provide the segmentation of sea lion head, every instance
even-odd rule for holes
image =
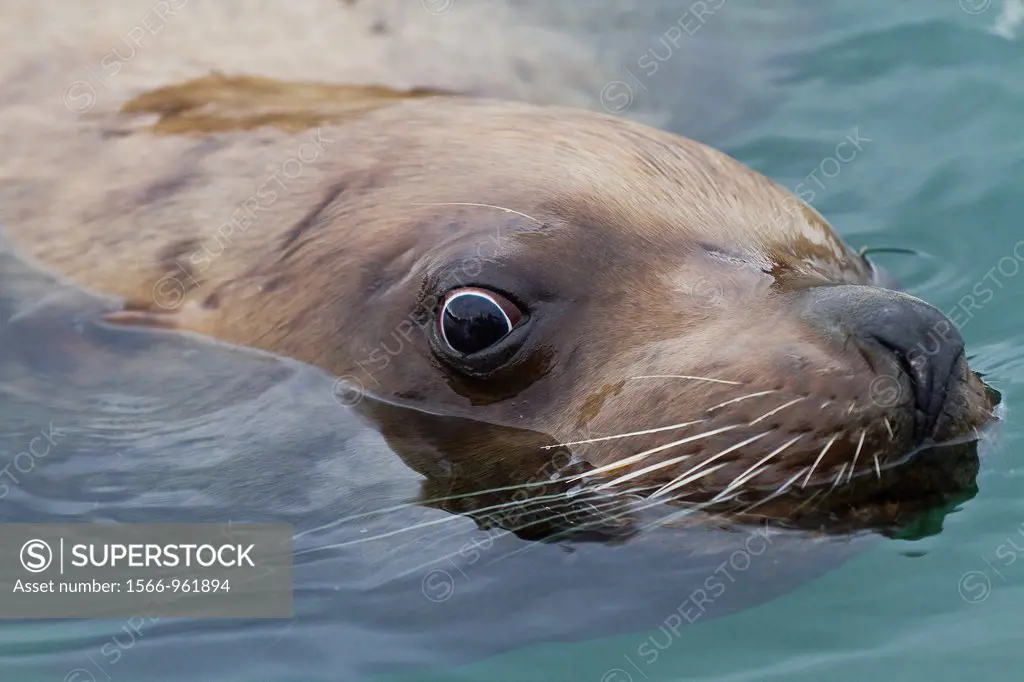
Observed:
[[[621,119],[574,111],[495,103],[436,100],[394,106],[363,119],[362,162],[351,162],[316,215],[293,240],[277,272],[302,275],[303,327],[284,325],[306,356],[369,394],[414,408],[551,437],[546,456],[562,447],[589,489],[691,503],[739,505],[786,518],[802,507],[839,513],[871,500],[899,501],[973,481],[977,461],[913,454],[929,444],[973,437],[991,415],[992,397],[967,364],[962,337],[947,316],[916,297],[887,288],[882,272],[844,243],[818,213],[772,181],[708,146]],[[474,440],[468,460],[481,469],[519,470],[522,481],[535,477],[538,445],[497,438]]]

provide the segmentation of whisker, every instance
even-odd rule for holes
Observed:
[[[618,496],[618,493],[601,495],[593,494],[589,491],[583,491],[577,494],[560,491],[546,495],[541,495],[523,500],[511,500],[497,504],[472,510],[472,512],[458,513],[462,515],[477,516],[482,512],[492,512],[489,516],[500,516],[502,512],[508,509],[527,511],[537,507],[544,507],[554,500],[579,503],[585,503],[592,499],[608,499]]]
[[[710,501],[714,503],[718,503],[727,501],[736,497],[744,491],[739,489],[736,487],[729,487],[719,493],[713,498]],[[725,493],[735,491],[735,494],[730,495],[727,497],[722,497]],[[756,471],[755,475],[760,473],[768,467],[764,467]]]
[[[608,492],[600,492],[600,496],[609,496],[617,498],[633,496],[639,499],[648,499],[644,491],[648,491],[659,488],[660,484],[647,484],[621,490],[616,490]]]
[[[638,376],[629,377],[630,380],[637,379],[682,379],[702,381],[721,384],[738,386],[743,385],[741,382],[689,375],[642,375]]]
[[[712,500],[706,502],[690,506],[664,517],[659,518],[639,528],[638,532],[657,525],[663,525],[698,512],[712,505],[717,503]],[[739,493],[736,494],[719,502],[726,502],[735,498]]]
[[[543,226],[543,222],[527,214],[505,207],[484,203],[462,202],[438,202],[436,203],[415,203],[410,205],[425,206],[458,206],[481,207],[491,208],[505,212],[515,214],[530,220],[538,225]]]
[[[655,499],[664,495],[671,491],[704,477],[720,469],[728,464],[728,462],[723,462],[702,471],[698,471],[690,476],[677,478],[665,486],[651,494],[648,498]]]
[[[633,513],[639,513],[655,507],[672,505],[673,506],[677,505],[686,507],[688,509],[705,506],[708,504],[707,502],[701,503],[682,502],[674,500],[668,500],[652,499],[650,495],[645,499],[645,503],[635,507],[630,511]]]
[[[410,531],[453,522],[464,516],[460,514],[452,514],[445,517],[407,526],[388,532],[372,536],[295,552],[295,556],[330,549],[337,549],[382,539]],[[515,505],[524,505],[525,503],[514,501],[474,509],[474,514],[490,511],[503,509]],[[554,493],[554,494],[538,496],[529,500],[529,505],[534,506],[548,500],[567,498],[564,492]],[[421,503],[407,506],[423,506]],[[457,497],[465,497],[466,495],[454,496]]]
[[[509,508],[517,507],[524,510],[540,506],[544,506],[553,501],[569,503],[589,503],[593,501],[615,500],[632,496],[638,496],[642,491],[657,487],[653,485],[648,485],[619,490],[615,490],[608,492],[600,492],[595,489],[585,488],[576,492],[567,492],[561,491],[551,494],[538,496],[524,500],[512,500],[498,504],[473,510],[472,514],[476,515],[484,511],[499,511]]]
[[[615,435],[561,443],[554,445],[541,446],[540,449],[545,450],[566,446],[600,442],[617,439],[642,435],[647,435],[682,428],[696,424],[702,423],[706,420],[699,420],[695,421],[687,422],[677,424]]]
[[[693,468],[685,472],[675,479],[651,495],[651,499],[659,497],[695,479],[687,477],[710,464],[720,458],[734,451],[760,439],[772,433],[771,431],[766,431],[734,445],[733,445],[708,458]],[[716,470],[721,467],[716,467],[711,471]]]
[[[673,519],[688,515],[711,506],[712,502],[703,502],[696,504],[686,504],[684,509],[680,512],[676,512],[668,516],[658,518],[637,528],[637,533],[656,524],[663,523],[669,519]],[[632,507],[621,515],[630,514],[638,514],[654,507],[660,507],[665,506],[670,503],[662,501],[654,501],[647,504]]]
[[[645,489],[643,487],[620,493],[598,496],[601,502],[597,504],[583,501],[591,512],[604,519],[618,520],[623,514],[613,515],[604,514],[602,510],[621,506],[622,498],[635,491]],[[551,521],[558,518],[569,520],[569,516],[579,512],[575,509],[567,509],[561,513],[554,509],[550,509],[551,515],[528,520],[524,523],[510,527],[502,526],[497,537],[502,537],[516,533],[531,526]],[[420,550],[427,551],[432,547],[443,541],[450,540],[461,533],[473,532],[478,529],[474,526],[466,526],[453,533],[441,537]],[[440,558],[429,561],[400,575],[406,575],[443,560],[452,558],[453,554],[447,554]],[[598,521],[578,524],[556,534],[551,537],[571,534],[574,530],[582,527],[595,525]],[[540,503],[523,506],[546,507],[546,501]],[[401,550],[404,546],[397,547],[394,551]]]
[[[568,521],[571,515],[578,514],[579,509],[567,508],[560,512],[557,508],[545,507],[548,511],[552,512],[550,516],[541,517],[529,520],[523,524],[514,526],[508,529],[513,532],[517,532],[529,527],[544,523],[560,518]],[[600,513],[600,509],[617,508],[621,506],[622,500],[613,497],[603,499],[597,504],[586,501],[582,502],[588,510],[606,519],[608,518]],[[579,526],[572,526],[569,531]]]
[[[793,509],[793,513],[797,512],[807,506],[816,498],[823,492],[819,490],[815,492],[803,502],[799,505]]]
[[[300,550],[293,553],[297,556],[319,552],[334,549],[338,549],[395,536],[410,531],[434,526],[446,523],[450,523],[460,518],[458,515],[449,515],[442,518],[416,524],[373,536],[329,545],[325,545],[305,550]]]
[[[579,476],[559,478],[548,481],[533,481],[525,483],[499,487],[417,501],[374,510],[344,517],[318,527],[302,531],[295,534],[294,538],[297,539],[325,529],[340,526],[353,521],[373,516],[427,506],[472,497],[476,497],[491,493],[498,493],[528,488],[533,488],[563,482],[571,482],[581,477]]]
[[[658,500],[630,508],[626,513],[638,514],[654,507],[671,505],[674,506],[685,506],[682,510],[665,517],[661,517],[649,523],[643,525],[637,528],[637,533],[656,525],[662,524],[669,520],[673,520],[702,510],[712,505],[712,501],[707,501],[699,503],[688,503],[680,505],[678,500],[671,502]]]
[[[393,531],[351,541],[320,546],[295,552],[296,556],[341,548],[394,536],[404,532],[437,526],[470,517],[464,514],[453,514],[446,517],[404,527]],[[603,504],[594,505],[584,497],[574,501],[578,504],[582,502],[600,516],[605,516],[598,510],[621,504],[623,498],[637,495],[642,491],[657,487],[656,485],[634,487],[623,491],[614,491],[610,494],[594,495],[594,499],[600,500]],[[499,510],[512,506],[517,506],[524,511],[534,508],[546,506],[549,500],[570,500],[564,492],[536,497],[521,501],[511,501],[474,510],[474,514],[489,511]],[[567,518],[571,511],[563,513],[554,512],[553,516],[530,520],[524,524],[501,533],[505,535],[558,517]],[[422,502],[393,507],[397,509],[422,506]],[[466,495],[451,496],[451,498],[437,498],[441,500],[477,495],[481,493],[471,493]],[[423,564],[421,568],[446,559],[446,556]],[[490,491],[498,491],[518,488],[523,486],[510,486],[503,488],[495,488]],[[473,532],[475,526],[469,526],[457,532]],[[434,541],[431,546],[455,535],[451,534]],[[418,569],[413,569],[402,574],[405,575]],[[616,519],[619,515],[610,518]]]
[[[793,444],[802,438],[804,434],[799,434],[778,448],[761,459],[741,474],[728,486],[718,495],[723,495],[741,486],[756,475],[761,471],[760,467],[782,452],[789,448]]]
[[[446,553],[434,559],[431,559],[416,566],[396,574],[393,579],[397,580],[409,575],[423,570],[432,565],[445,561],[451,561],[454,554],[450,553]],[[513,534],[513,531],[503,529],[493,535],[493,539],[499,539],[507,536]],[[430,545],[432,546],[445,539],[448,539],[454,536],[447,536]],[[469,530],[477,530],[475,526]]]
[[[584,492],[591,497],[584,495],[575,499],[562,493],[540,496],[521,501],[514,500],[473,510],[472,514],[456,513],[444,518],[409,526],[370,538],[362,538],[358,540],[310,549],[296,554],[306,554],[323,550],[341,548],[356,544],[386,538],[407,530],[413,530],[436,524],[440,525],[443,521],[456,521],[461,518],[477,516],[484,512],[499,512],[511,507],[517,507],[520,513],[532,512],[539,508],[549,508],[548,503],[552,501],[561,501],[587,505],[596,512],[597,508],[589,501],[594,500],[609,506],[620,504],[624,498],[637,497],[641,492],[656,486],[652,485],[641,485],[620,491],[599,495],[590,491]],[[531,520],[521,525],[511,527],[512,532],[560,516],[566,519],[568,512],[560,514],[552,509],[554,516]],[[454,537],[461,531],[471,531],[476,528],[469,526],[446,538]]]
[[[667,516],[656,519],[637,528],[635,532],[639,533],[654,526],[661,525],[695,513],[721,502],[727,502],[739,495],[738,491],[732,496],[718,502],[710,501],[694,504],[688,504],[682,509]],[[664,506],[669,503],[659,500],[632,507],[611,519],[616,520],[627,514],[637,514],[657,506]],[[498,559],[505,558],[531,550],[539,543],[535,543],[514,551]],[[570,531],[563,531],[547,539],[552,540],[568,535]],[[724,521],[725,515],[714,515],[710,518],[717,516]],[[594,524],[584,524],[581,528],[587,527]]]
[[[858,445],[855,451],[847,478],[847,482],[849,482],[854,474],[857,461],[865,440],[866,434],[866,429],[862,429]]]
[[[575,476],[576,479],[589,477],[618,469],[641,460],[655,453],[680,445],[716,435],[739,427],[739,425],[731,425],[678,440],[644,451],[618,461]],[[610,482],[598,486],[594,489],[599,491],[625,481],[634,479],[641,475],[688,459],[692,455],[685,455],[655,464],[641,470],[623,476]],[[573,480],[572,476],[569,480]]]
[[[795,481],[806,473],[807,469],[806,467],[802,469],[789,479],[773,493],[743,510],[741,513],[746,514],[751,510],[768,502],[782,495]]]
[[[807,466],[798,472],[784,483],[773,495],[765,500],[766,501],[784,493],[792,486],[794,482],[802,476],[807,470]]]
[[[768,390],[764,391],[758,392],[737,398],[718,404],[707,409],[709,413],[720,408],[746,400],[757,397],[775,393],[778,391],[772,390]]]
[[[389,554],[397,555],[405,552],[407,548],[418,544],[417,552],[425,553],[429,552],[438,545],[460,535],[467,535],[480,530],[477,524],[472,522],[473,520],[466,517],[471,523],[462,524],[450,532],[447,527],[441,526],[432,531],[420,534],[400,544],[386,548]],[[427,538],[433,538],[428,543]]]
[[[296,556],[345,547],[387,538],[406,532],[457,521],[467,515],[461,514],[452,514],[446,517],[408,526],[385,533],[340,543],[320,546],[295,552]],[[422,507],[429,503],[449,501],[467,497],[472,497],[487,493],[514,490],[521,488],[549,485],[553,482],[537,482],[528,484],[496,488],[434,499],[421,502],[398,505],[388,509],[351,516],[340,521],[350,521],[358,518],[370,516],[381,511],[395,511],[415,507]],[[474,514],[502,510],[509,507],[518,507],[523,511],[541,506],[552,500],[564,500],[571,499],[563,492],[539,496],[522,501],[513,500],[473,510]],[[593,496],[596,498],[616,500],[620,498],[638,494],[642,491],[657,487],[656,485],[648,485]],[[303,536],[319,529],[312,529],[296,535],[295,537]],[[586,501],[587,497],[580,497],[577,501]],[[332,527],[340,524],[335,522]]]
[[[832,492],[836,488],[840,481],[843,474],[844,474],[848,464],[844,462],[840,467],[839,471],[833,484],[829,489],[827,494]]]
[[[830,448],[841,434],[838,433],[833,435],[829,441],[826,444],[813,464],[804,481],[801,485],[801,488],[805,488],[814,472],[816,468]]]
[[[805,397],[798,397],[764,414],[753,421],[749,422],[748,426],[752,426],[757,423],[775,414],[784,409],[800,402],[806,399]]]
[[[875,468],[877,479],[881,480],[880,464],[878,458],[878,454],[877,452],[873,454],[874,469]]]
[[[554,542],[579,532],[595,526],[598,522],[589,522],[578,526],[561,531],[545,538],[548,543]],[[539,546],[543,546],[544,543],[534,542],[495,559],[494,563],[498,562],[516,555],[521,554],[534,549]],[[641,511],[655,505],[645,505],[638,509],[632,508],[624,510],[621,514],[605,517],[605,521],[616,521],[626,515],[637,511]]]
[[[498,493],[546,486],[558,483],[571,483],[600,472],[617,468],[623,464],[632,463],[624,460],[598,469],[593,469],[581,474],[576,474],[546,481],[535,481],[468,492],[416,501],[373,510],[347,516],[317,527],[298,532],[293,537],[297,539],[330,528],[337,527],[364,518],[447,502],[494,493]],[[709,436],[737,427],[732,426],[707,433],[702,436]]]
[[[888,418],[883,417],[883,422],[888,432],[889,436],[889,440],[891,443],[894,439],[894,432]]]

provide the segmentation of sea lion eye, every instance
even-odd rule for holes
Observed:
[[[481,351],[495,344],[511,332],[523,317],[523,313],[515,304],[496,292],[476,287],[464,287],[448,292],[440,311],[438,323],[442,338],[451,349],[458,353],[468,355]]]

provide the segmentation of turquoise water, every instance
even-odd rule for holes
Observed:
[[[1003,394],[1006,422],[983,447],[978,495],[944,518],[942,532],[915,541],[879,540],[821,576],[816,556],[781,568],[800,577],[794,590],[767,602],[666,634],[662,627],[680,603],[679,595],[651,596],[626,619],[622,595],[639,594],[638,585],[673,580],[672,554],[578,550],[576,566],[592,560],[606,572],[603,594],[583,591],[572,607],[542,609],[572,592],[568,555],[548,546],[492,570],[475,565],[458,587],[492,609],[454,633],[470,643],[505,639],[504,653],[473,652],[478,661],[458,664],[439,653],[433,671],[382,677],[391,681],[516,680],[634,682],[646,680],[790,680],[1018,680],[1024,603],[1024,505],[1019,496],[1024,327],[1020,313],[1024,292],[1024,142],[1024,24],[1016,28],[1011,1],[906,0],[901,3],[820,3],[786,36],[786,49],[743,87],[772,97],[725,98],[752,110],[719,112],[727,126],[703,125],[716,145],[795,191],[821,211],[854,246],[911,248],[920,255],[879,254],[877,258],[912,292],[939,306],[959,323],[975,366]],[[298,499],[294,491],[330,476],[318,455],[351,450],[363,434],[341,420],[321,377],[283,362],[262,361],[176,339],[88,332],[73,362],[51,366],[82,311],[96,304],[58,297],[37,309],[30,343],[0,349],[1,450],[13,452],[50,420],[70,435],[5,501],[4,520],[151,520],[156,516],[218,518],[226,497],[234,518],[260,519],[269,510],[311,533],[314,548],[348,540],[330,521],[344,514],[318,499]],[[383,553],[376,563],[343,551],[299,556],[296,622],[261,624],[160,622],[128,641],[121,621],[0,623],[0,680],[77,682],[206,679],[218,682],[349,680],[375,660],[422,660],[425,625],[403,622],[406,593],[385,596],[370,611],[360,597],[379,562],[398,571],[403,555]],[[395,489],[351,489],[331,478],[330,493],[353,507],[411,495],[418,481],[395,470],[378,475]],[[687,97],[664,94],[675,86],[668,69],[642,82],[648,96],[685,107]],[[528,632],[562,625],[569,635],[528,645]],[[726,3],[697,36],[712,40],[732,5]],[[120,637],[117,662],[98,653],[113,635]],[[414,594],[439,629],[444,612]],[[686,112],[677,112],[671,127],[688,134]],[[624,82],[643,72],[633,64],[623,63]],[[595,632],[574,632],[569,624],[590,622]],[[21,338],[18,325],[7,325],[5,340]],[[157,364],[167,373],[158,382],[146,373]],[[506,537],[501,556],[522,548]],[[0,286],[0,320],[10,315]],[[371,439],[356,444],[364,451],[380,445]],[[532,622],[530,608],[552,622]],[[31,363],[43,356],[52,364],[40,369]],[[519,602],[525,588],[534,600]]]

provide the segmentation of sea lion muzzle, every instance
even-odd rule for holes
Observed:
[[[928,439],[942,440],[939,421],[950,393],[964,379],[964,341],[952,321],[935,307],[913,296],[881,287],[858,285],[837,285],[811,288],[802,293],[803,317],[814,325],[832,341],[842,344],[854,343],[880,377],[890,376],[895,381],[908,381],[915,408],[915,439],[919,444]]]

